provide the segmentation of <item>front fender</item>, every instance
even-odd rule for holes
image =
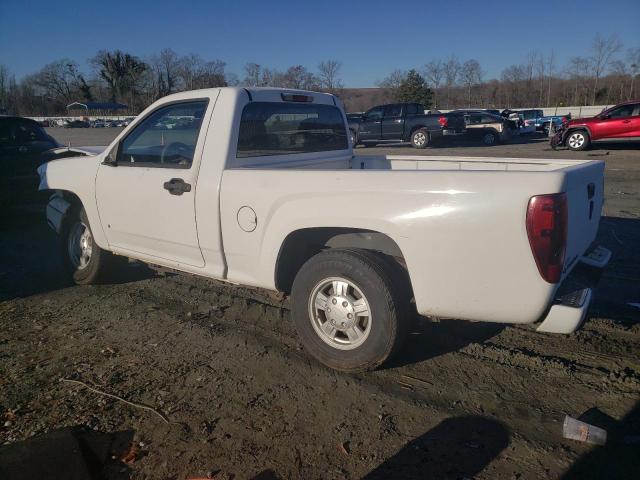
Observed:
[[[95,183],[98,167],[101,161],[101,156],[84,156],[80,157],[71,157],[50,161],[37,168],[40,178],[39,191],[54,190],[61,192],[70,192],[79,199],[86,212],[95,241],[102,248],[106,248],[108,243],[100,222],[95,193]],[[61,215],[66,214],[67,210],[59,200],[54,200],[62,195],[54,195],[51,200],[55,203],[51,207],[57,211],[62,210]],[[51,225],[59,232],[60,226]],[[54,221],[62,221],[63,217]],[[65,203],[70,203],[64,198]]]
[[[584,124],[579,124],[575,125],[572,125],[568,126],[563,136],[563,143],[567,138],[570,133],[576,130],[586,130],[590,138],[592,137],[592,133],[588,125]]]

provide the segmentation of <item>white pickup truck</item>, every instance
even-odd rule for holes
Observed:
[[[562,285],[575,265],[584,263],[600,269],[609,261],[610,251],[594,246],[603,200],[603,161],[583,161],[411,156],[354,156],[347,134],[346,119],[338,99],[331,94],[277,89],[218,88],[174,94],[152,104],[100,154],[52,161],[40,167],[41,188],[54,191],[46,210],[49,224],[60,234],[63,258],[75,282],[83,284],[101,281],[118,258],[129,258],[215,279],[284,292],[291,295],[292,315],[302,342],[313,356],[328,366],[348,372],[375,368],[399,349],[413,311],[428,316],[517,324],[539,323],[537,330],[569,334],[581,325],[591,300],[591,288],[562,290]]]

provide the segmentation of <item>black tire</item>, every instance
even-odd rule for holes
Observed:
[[[414,148],[420,149],[424,149],[430,145],[430,137],[429,133],[427,129],[421,128],[413,132],[411,136],[411,143]]]
[[[366,371],[374,369],[392,357],[404,340],[410,319],[406,283],[402,281],[395,281],[397,273],[389,265],[388,260],[373,252],[355,249],[331,249],[315,255],[304,264],[295,278],[292,290],[292,315],[300,338],[307,351],[320,362],[333,369],[348,372]],[[329,309],[317,311],[315,291],[337,278],[345,280],[349,284],[354,297],[360,292],[368,307],[369,316],[364,318],[354,313],[346,326],[343,320],[348,317],[343,316],[337,320],[331,316],[344,314],[346,302],[335,303],[335,287],[329,287],[333,293],[325,298],[325,307],[334,306],[334,312],[328,313]],[[350,342],[346,334],[354,322],[367,321],[369,326],[359,330],[367,333],[346,348],[336,346],[336,341]],[[330,323],[334,323],[335,339],[326,334],[322,334],[320,330]],[[339,335],[345,335],[341,341]]]
[[[549,136],[550,128],[550,124],[551,123],[547,122],[543,124],[543,126],[542,130],[545,136]]]
[[[66,270],[76,284],[94,284],[106,281],[117,265],[128,260],[123,257],[117,257],[107,251],[100,248],[95,242],[84,208],[73,208],[66,217],[60,233],[60,246],[63,263]],[[82,242],[90,248],[90,252],[84,261],[80,260],[82,256],[82,248],[79,256],[72,245],[77,245]],[[87,231],[89,233],[81,241],[78,236]]]
[[[585,130],[574,130],[569,132],[566,136],[565,141],[565,146],[569,149],[573,151],[581,151],[589,149],[591,143],[589,133]]]
[[[364,145],[365,148],[371,148],[377,146],[377,143],[373,142],[363,142],[360,144]]]
[[[481,139],[483,144],[487,146],[491,146],[495,145],[499,143],[499,137],[498,133],[494,130],[486,130],[482,135]]]

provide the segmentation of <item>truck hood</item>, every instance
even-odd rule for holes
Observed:
[[[68,153],[75,153],[81,156],[94,156],[99,154],[103,152],[108,146],[90,146],[70,147],[61,146],[48,151],[46,152],[54,155],[58,155]]]

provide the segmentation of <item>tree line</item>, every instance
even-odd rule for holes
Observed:
[[[251,86],[269,86],[329,91],[341,97],[348,111],[363,110],[380,101],[416,101],[435,108],[482,107],[507,108],[532,106],[545,107],[576,105],[610,104],[634,98],[640,66],[640,47],[624,49],[617,36],[604,37],[597,33],[586,56],[573,57],[563,66],[559,66],[553,49],[546,55],[538,51],[530,51],[522,63],[505,67],[498,78],[487,79],[479,61],[475,59],[460,60],[455,56],[431,60],[408,71],[396,70],[377,83],[381,93],[366,97],[357,91],[364,89],[345,89],[340,75],[342,64],[336,60],[321,61],[313,71],[302,65],[294,65],[283,71],[255,63],[246,63],[242,76],[226,71],[226,62],[219,59],[207,60],[197,54],[179,55],[168,47],[146,59],[119,50],[98,52],[89,61],[90,71],[84,72],[75,60],[60,59],[17,81],[5,65],[0,65],[0,112],[23,115],[57,115],[66,113],[66,105],[75,102],[115,102],[127,104],[129,113],[137,113],[156,100],[171,93],[186,90],[234,85]]]
[[[633,99],[638,96],[636,83],[640,70],[640,47],[625,49],[615,34],[608,38],[596,33],[587,56],[571,57],[565,66],[558,65],[554,49],[547,56],[538,51],[529,51],[523,63],[511,65],[503,69],[498,79],[485,80],[482,67],[476,59],[460,60],[455,56],[429,61],[417,70],[424,82],[433,92],[433,107],[445,109],[464,107],[551,107],[573,105],[588,105],[611,104]],[[392,96],[397,97],[400,85],[410,77],[415,70],[405,72],[396,70],[377,84],[381,87],[390,89]]]
[[[66,113],[66,106],[74,102],[115,102],[127,105],[129,113],[137,113],[159,98],[179,91],[235,85],[254,86],[269,86],[337,92],[342,88],[342,82],[338,76],[341,66],[340,62],[333,60],[321,61],[314,73],[301,65],[294,65],[284,71],[268,68],[255,63],[248,63],[245,67],[245,76],[241,79],[235,74],[226,71],[226,63],[220,59],[206,60],[197,54],[179,55],[171,49],[167,48],[145,60],[130,53],[121,51],[100,51],[88,61],[92,70],[88,73],[82,72],[77,62],[70,59],[61,59],[46,65],[37,72],[17,81],[6,66],[0,64],[0,112],[22,115],[57,115]]]

